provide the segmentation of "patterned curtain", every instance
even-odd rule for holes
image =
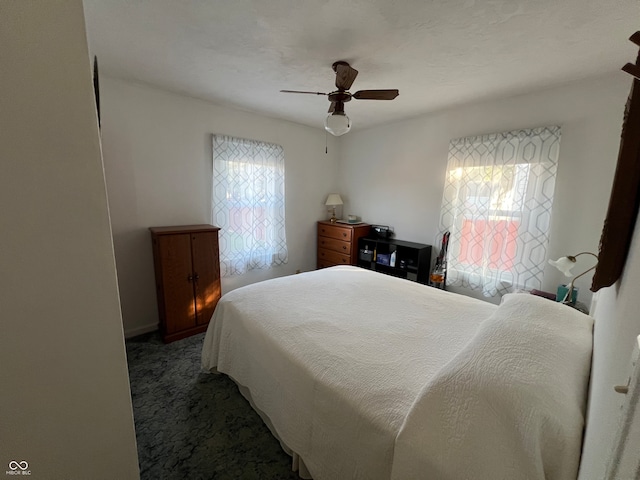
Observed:
[[[264,142],[217,135],[213,135],[213,167],[212,220],[214,224],[220,227],[220,260],[222,276],[238,275],[250,270],[267,268],[286,263],[288,259],[285,229],[284,151],[281,146]]]
[[[440,220],[440,237],[447,229],[451,232],[448,256],[447,284],[479,290],[487,297],[496,297],[517,289],[541,288],[543,270],[546,264],[550,222],[561,133],[560,127],[554,126],[464,138],[451,141]]]

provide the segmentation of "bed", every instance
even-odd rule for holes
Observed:
[[[234,380],[293,459],[293,464],[302,477],[317,479],[374,479],[576,479],[579,463],[589,375],[593,319],[563,305],[527,294],[508,294],[499,306],[355,267],[341,266],[261,282],[229,292],[219,302],[204,339],[202,362],[206,370],[227,375]]]

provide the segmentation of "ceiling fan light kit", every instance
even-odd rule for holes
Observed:
[[[331,134],[335,136],[340,136],[348,133],[351,127],[351,122],[348,116],[343,112],[333,112],[328,115],[325,120],[325,130]]]
[[[340,61],[333,63],[332,67],[336,75],[336,91],[329,93],[288,90],[280,90],[284,93],[294,93],[320,95],[326,95],[331,103],[329,109],[329,113],[324,122],[325,130],[335,136],[340,136],[350,131],[351,126],[351,121],[344,111],[344,103],[348,102],[353,98],[360,100],[394,100],[399,94],[398,89],[378,90],[364,90],[358,91],[352,94],[348,91],[358,74],[358,71],[354,69],[346,62]]]

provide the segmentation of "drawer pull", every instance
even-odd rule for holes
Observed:
[[[347,233],[345,232],[343,232],[343,237],[347,237]]]
[[[345,246],[343,246],[343,249],[345,250],[348,248]]]

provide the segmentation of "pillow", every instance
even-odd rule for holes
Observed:
[[[575,479],[578,473],[592,348],[593,319],[568,306],[528,294],[507,294],[493,315],[483,321],[473,339],[427,383],[411,408],[396,439],[392,479],[420,478],[461,480],[466,479],[554,480]]]

